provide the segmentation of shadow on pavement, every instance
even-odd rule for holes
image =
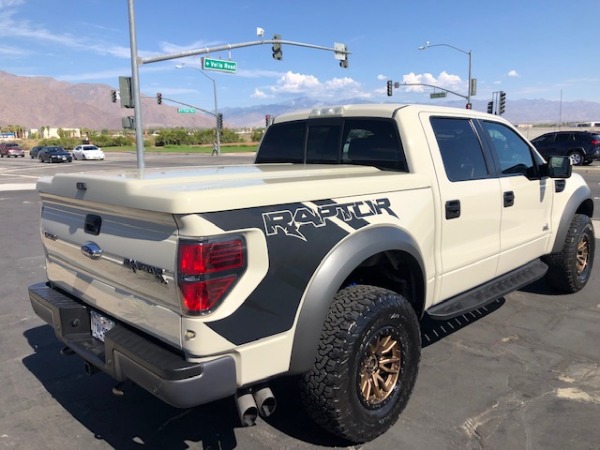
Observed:
[[[60,353],[62,345],[56,338],[51,327],[46,325],[27,330],[24,335],[35,352],[23,359],[23,364],[44,386],[63,408],[92,433],[96,439],[102,440],[115,448],[176,449],[188,449],[190,442],[199,443],[203,449],[235,449],[238,445],[236,433],[243,434],[234,401],[230,398],[189,409],[179,409],[171,407],[133,383],[125,383],[119,386],[124,395],[114,395],[112,391],[116,384],[115,380],[101,372],[91,377],[84,373],[83,362],[77,355],[67,356]],[[298,379],[294,377],[284,377],[272,382],[271,386],[277,400],[277,409],[274,415],[266,419],[258,419],[257,426],[263,421],[292,438],[308,444],[327,447],[347,447],[348,443],[329,434],[313,423],[304,411],[296,387]],[[503,298],[472,312],[447,321],[436,321],[427,316],[422,320],[421,329],[423,347],[428,346],[496,311],[506,302]],[[262,443],[257,433],[251,433],[257,448],[269,443]]]

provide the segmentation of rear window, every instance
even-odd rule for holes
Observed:
[[[448,179],[453,182],[457,182],[469,180],[486,178],[489,174],[481,144],[470,119],[447,118],[439,117],[432,117],[431,123],[438,145]]]
[[[394,121],[387,119],[361,118],[334,118],[326,119],[316,119],[276,124],[269,127],[262,142],[255,163],[270,163],[283,162],[317,164],[347,164],[370,165],[383,169],[407,171],[407,165],[400,138]]]

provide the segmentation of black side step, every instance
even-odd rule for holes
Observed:
[[[448,320],[466,313],[483,306],[509,293],[517,290],[543,277],[548,269],[547,265],[538,259],[523,266],[464,293],[458,295],[428,309],[427,312],[432,319],[439,320]]]

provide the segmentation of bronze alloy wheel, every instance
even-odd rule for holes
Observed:
[[[583,235],[581,240],[579,242],[577,247],[576,268],[578,274],[583,273],[586,269],[588,264],[590,247],[589,236]]]
[[[373,337],[364,353],[360,366],[359,389],[363,401],[370,406],[376,406],[388,398],[392,393],[398,382],[401,368],[401,349],[400,342],[387,332],[383,332]]]

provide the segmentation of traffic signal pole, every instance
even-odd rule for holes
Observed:
[[[145,166],[144,157],[143,136],[142,117],[141,98],[139,86],[139,71],[137,53],[137,45],[134,10],[133,0],[128,0],[130,39],[131,60],[132,70],[132,91],[135,108],[134,109],[134,119],[136,146],[137,168],[143,170]]]
[[[340,61],[340,66],[344,68],[348,67],[348,56],[350,53],[345,44],[335,43],[333,47],[328,47],[300,42],[277,39],[253,41],[219,46],[176,53],[143,58],[137,56],[137,47],[135,31],[134,0],[128,0],[131,51],[132,69],[132,88],[134,99],[135,110],[134,110],[136,137],[136,151],[138,160],[137,167],[144,168],[143,151],[142,118],[140,96],[139,73],[139,66],[145,64],[223,51],[229,51],[233,49],[241,48],[260,45],[287,45],[298,46],[315,49],[334,52],[335,58]]]

